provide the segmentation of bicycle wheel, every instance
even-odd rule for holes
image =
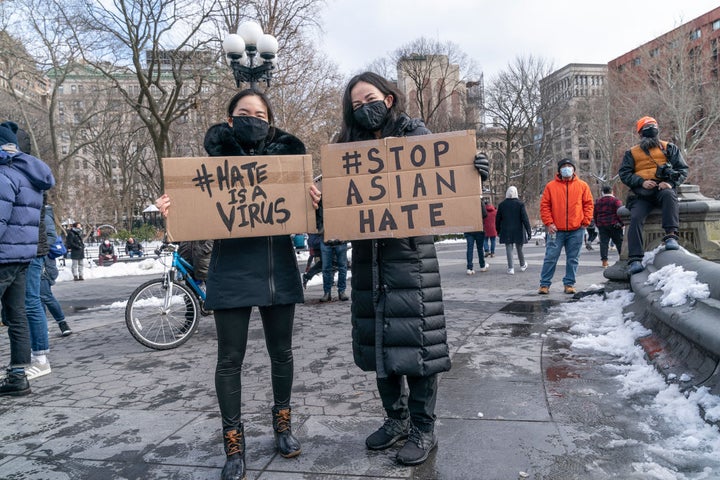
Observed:
[[[142,344],[153,349],[162,350],[174,348],[186,342],[198,328],[200,307],[198,300],[194,293],[186,286],[176,282],[169,284],[163,279],[155,279],[140,285],[131,295],[126,305],[125,316],[126,325],[134,338]]]

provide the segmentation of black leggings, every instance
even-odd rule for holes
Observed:
[[[224,429],[238,427],[241,422],[241,372],[247,345],[249,324],[252,306],[234,309],[218,310],[214,312],[218,341],[218,357],[215,375],[215,386]],[[293,378],[292,334],[295,304],[259,307],[262,320],[266,344],[271,361],[271,376],[274,404],[280,408],[289,408]]]

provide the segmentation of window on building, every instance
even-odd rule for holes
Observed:
[[[635,57],[632,61],[634,66],[638,66],[641,65],[641,57]]]
[[[656,48],[651,49],[649,53],[649,56],[653,58],[658,56],[659,54],[659,47],[654,47]]]
[[[585,149],[581,149],[578,153],[580,159],[583,160],[589,160],[590,157],[589,152],[589,151]]]
[[[712,30],[715,31],[720,29],[720,19],[713,21],[712,26]]]
[[[73,84],[72,86],[71,84],[71,93],[74,94],[77,92],[77,86]]]
[[[692,31],[690,35],[690,39],[693,40],[695,40],[701,38],[701,29],[698,28],[698,29]]]

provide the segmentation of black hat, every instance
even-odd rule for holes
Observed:
[[[16,134],[18,127],[16,123],[8,121],[0,124],[0,145],[4,145],[8,143],[14,144],[17,146],[18,142]]]
[[[575,165],[573,161],[572,160],[568,158],[564,158],[559,161],[557,165],[558,171],[565,165],[571,165],[575,170]]]
[[[16,133],[17,139],[17,145],[20,150],[21,151],[28,154],[31,154],[31,142],[29,134],[22,128],[18,128]]]

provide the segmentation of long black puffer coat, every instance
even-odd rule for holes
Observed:
[[[507,198],[499,204],[497,211],[495,223],[499,238],[500,244],[524,244],[528,242],[531,237],[532,232],[527,212],[524,203],[517,198]]]
[[[391,375],[427,376],[450,370],[451,366],[447,341],[439,266],[432,236],[352,241],[352,305],[351,309],[353,356],[356,364],[365,371],[376,371],[380,379]],[[421,135],[430,133],[421,121],[403,115],[396,121],[395,136]]]
[[[264,306],[303,303],[304,299],[297,261],[291,238],[287,235],[214,240],[208,275],[205,308],[216,310],[253,306]],[[306,152],[304,144],[294,136],[278,129],[271,129],[268,140],[256,150],[246,151],[237,143],[229,126],[224,123],[212,126],[205,135],[205,148],[210,156],[277,155],[300,155]]]

